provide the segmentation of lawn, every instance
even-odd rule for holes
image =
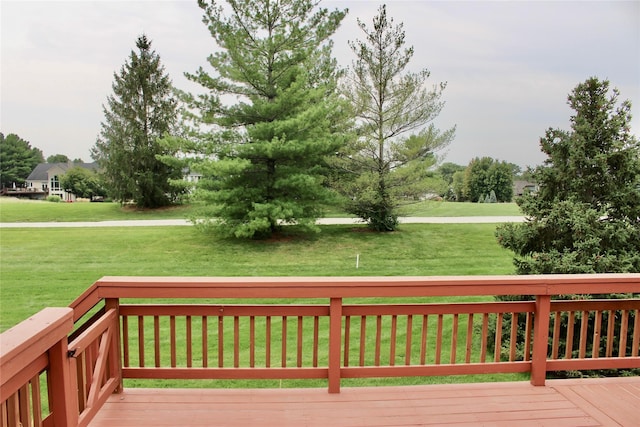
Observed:
[[[2,229],[0,243],[2,281],[0,305],[0,328],[4,330],[47,306],[66,306],[97,279],[105,275],[248,276],[335,276],[458,275],[513,274],[511,254],[498,245],[494,237],[495,224],[406,224],[394,233],[371,233],[363,226],[323,226],[320,234],[309,237],[292,236],[275,241],[247,241],[223,240],[215,236],[201,233],[194,227],[178,227]],[[356,255],[360,264],[356,270]]]
[[[455,202],[435,201],[425,201],[420,203],[410,204],[405,206],[400,209],[403,216],[426,217],[454,217],[477,216],[518,216],[522,215],[520,208],[516,203],[479,203],[463,202],[459,203]]]
[[[66,203],[62,202],[56,203],[46,201],[28,200],[19,200],[0,196],[0,222],[65,222],[88,221],[154,219],[163,219],[186,218],[193,209],[188,205],[151,210],[139,209],[129,206],[123,206],[118,203],[94,203],[84,202]]]
[[[197,213],[197,206],[186,205],[154,210],[143,210],[128,206],[122,206],[117,203],[90,203],[86,202],[66,203],[55,203],[44,201],[20,200],[3,197],[0,200],[0,222],[63,222],[117,220],[152,219],[175,219],[186,218]],[[514,203],[486,204],[427,201],[406,205],[399,210],[402,216],[513,216],[522,215],[519,207]],[[328,206],[325,210],[327,217],[347,217],[348,215],[336,207]]]
[[[396,233],[370,233],[364,225],[321,226],[321,233],[312,237],[292,234],[268,241],[246,241],[228,240],[201,232],[195,227],[32,228],[1,229],[0,248],[0,332],[5,330],[47,306],[66,306],[97,279],[105,275],[192,276],[385,276],[513,274],[511,254],[498,245],[494,237],[495,224],[404,224]],[[298,380],[249,382],[245,381],[206,382],[198,381],[185,382],[128,380],[126,386],[165,387],[169,386],[266,387],[325,386],[323,381]],[[517,375],[491,375],[487,376],[348,380],[344,385],[405,384],[440,382],[509,380],[525,378]],[[444,297],[433,301],[450,300]],[[356,269],[356,255],[360,261]]]

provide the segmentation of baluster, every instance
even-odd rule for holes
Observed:
[[[314,322],[313,343],[314,341],[313,348],[313,367],[318,367],[318,358],[319,336],[319,316],[314,316]]]
[[[360,337],[359,360],[359,366],[365,366],[366,344],[366,316],[362,315],[360,318]]]
[[[138,349],[139,367],[145,367],[145,360],[144,337],[144,316],[138,316]]]
[[[186,326],[186,366],[190,369],[192,366],[192,352],[193,354],[192,345],[192,323],[191,316],[187,315],[185,320]]]
[[[607,331],[606,346],[606,357],[611,357],[613,350],[614,330],[615,322],[615,318],[616,310],[609,310],[608,313]]]
[[[565,359],[572,359],[573,345],[574,331],[575,315],[575,311],[568,312],[567,330],[567,334],[565,343],[566,347],[565,352]]]
[[[421,339],[420,364],[425,366],[427,355],[427,347],[428,325],[428,315],[423,315],[422,322]]]
[[[437,325],[436,342],[435,359],[435,365],[439,365],[441,361],[442,340],[443,326],[443,314],[438,314]]]
[[[452,325],[451,347],[450,354],[450,364],[455,364],[456,362],[457,347],[458,331],[458,325],[459,317],[458,313],[453,314]]]
[[[255,316],[250,316],[249,327],[250,328],[249,333],[249,364],[251,368],[255,367]]]
[[[600,349],[601,328],[602,318],[602,313],[600,310],[596,310],[595,313],[594,329],[593,334],[593,342],[592,353],[591,358],[598,358]]]
[[[161,367],[161,349],[160,326],[160,318],[156,315],[154,318],[154,361],[156,367]]]
[[[350,316],[345,316],[344,339],[344,355],[343,366],[347,367],[349,366],[350,334]]]
[[[396,347],[397,335],[397,315],[392,315],[391,320],[391,330],[390,345],[390,349],[389,362],[390,366],[394,366],[395,364]]]
[[[177,346],[176,339],[177,341],[176,334],[176,320],[175,316],[170,316],[170,349],[171,367],[177,367]]]
[[[239,349],[240,345],[240,341],[239,322],[239,316],[234,316],[234,367],[237,368],[239,367],[240,359],[239,355],[240,351]]]
[[[302,367],[302,361],[303,339],[303,316],[298,316],[297,329],[297,367]]]
[[[412,323],[413,317],[410,313],[407,317],[406,334],[405,358],[405,365],[411,365],[412,342]]]
[[[208,316],[202,316],[202,364],[203,368],[209,367],[208,366]]]
[[[501,353],[502,331],[503,313],[497,313],[496,316],[495,339],[494,348],[494,362],[500,362],[501,358]]]

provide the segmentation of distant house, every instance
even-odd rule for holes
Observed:
[[[54,195],[58,196],[65,201],[75,201],[76,197],[74,194],[64,191],[60,184],[61,177],[70,169],[74,167],[80,167],[95,171],[98,167],[97,163],[73,163],[42,163],[37,165],[26,180],[27,189],[33,189],[33,191],[42,192],[47,196]]]
[[[193,171],[188,168],[183,168],[182,172],[183,174],[183,179],[189,183],[193,184],[197,184],[200,180],[202,178],[202,174],[198,172]]]
[[[519,180],[513,182],[514,190],[514,196],[517,197],[522,196],[525,194],[534,193],[538,191],[538,186],[534,183],[526,181]]]

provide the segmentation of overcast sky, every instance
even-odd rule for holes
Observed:
[[[457,124],[456,138],[442,155],[444,160],[465,165],[474,157],[488,156],[523,166],[540,164],[544,160],[538,141],[548,127],[568,129],[571,112],[566,103],[567,94],[579,83],[592,76],[607,79],[620,90],[622,99],[629,99],[634,103],[632,132],[640,136],[640,1],[634,1],[517,1],[390,1],[386,2],[388,16],[404,23],[407,45],[414,45],[415,54],[410,66],[413,71],[426,67],[432,72],[428,84],[446,81],[448,85],[444,93],[445,107],[434,123],[443,130]],[[207,65],[206,58],[215,46],[202,20],[196,0],[110,1],[1,1],[1,94],[0,131],[5,134],[15,133],[43,151],[44,155],[63,154],[88,161],[103,119],[102,107],[112,90],[113,74],[126,62],[138,36],[145,33],[151,40],[175,86],[193,92],[199,89],[182,75]],[[330,9],[349,7],[349,14],[334,37],[334,52],[341,66],[349,65],[353,59],[346,42],[361,37],[355,18],[370,23],[381,2],[326,0],[321,5]]]

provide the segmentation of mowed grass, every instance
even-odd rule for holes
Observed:
[[[420,203],[410,204],[405,206],[400,209],[403,216],[426,217],[457,217],[480,216],[519,216],[523,214],[520,208],[516,203],[483,203],[432,201],[425,201]]]
[[[0,222],[63,222],[148,219],[181,219],[196,215],[198,211],[198,205],[184,205],[152,210],[146,209],[139,209],[129,206],[122,206],[118,203],[91,203],[87,202],[65,203],[55,203],[44,201],[20,200],[3,197],[0,200]],[[424,201],[403,206],[399,211],[402,216],[434,216],[441,217],[450,216],[454,217],[475,216],[514,216],[521,215],[520,208],[514,203],[487,204],[443,202],[435,201]],[[337,206],[326,206],[325,211],[325,217],[350,217]]]
[[[320,234],[313,236],[287,236],[273,241],[240,241],[223,239],[200,231],[194,227],[153,227],[2,229],[0,241],[1,265],[0,323],[2,331],[47,306],[66,306],[97,279],[106,275],[176,276],[389,276],[510,274],[514,272],[510,253],[498,245],[494,237],[495,224],[406,224],[394,233],[371,233],[363,226],[323,226]],[[360,263],[356,270],[356,256]]]
[[[184,276],[369,276],[452,275],[513,274],[511,254],[496,243],[494,236],[495,224],[408,224],[401,226],[397,233],[369,233],[364,226],[323,226],[320,234],[314,236],[286,235],[270,241],[241,241],[222,239],[214,235],[201,232],[194,227],[41,228],[1,229],[0,248],[1,257],[0,330],[4,331],[47,306],[66,306],[96,280],[105,275]],[[126,386],[175,387],[281,387],[326,386],[326,381],[293,380],[237,381],[207,381],[127,380]],[[522,375],[479,376],[346,380],[343,385],[413,384],[524,379]],[[462,301],[466,298],[435,298],[431,301]],[[356,256],[360,263],[356,269]]]
[[[123,206],[118,203],[96,203],[82,202],[66,203],[62,202],[56,203],[38,200],[22,200],[0,197],[0,222],[67,222],[90,221],[120,220],[171,219],[188,217],[194,208],[189,205],[182,205],[159,209],[140,209],[130,206]]]

